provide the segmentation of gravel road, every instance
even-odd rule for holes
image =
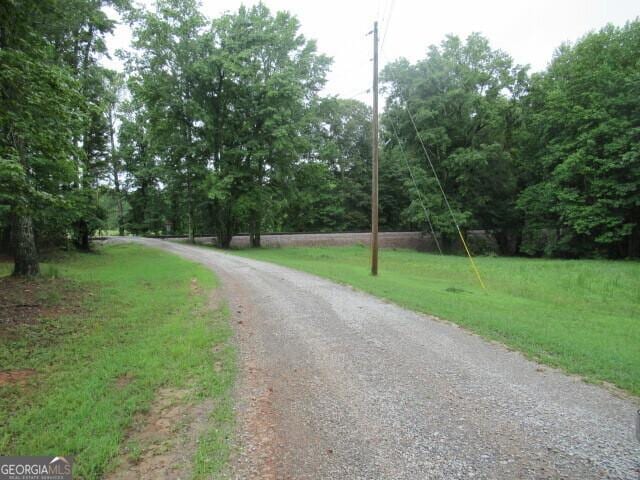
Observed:
[[[449,479],[640,478],[640,443],[634,437],[634,422],[638,401],[614,390],[587,384],[581,380],[525,359],[521,354],[482,339],[448,323],[418,314],[330,281],[279,266],[176,243],[138,239],[142,243],[162,248],[211,267],[221,278],[233,320],[240,357],[240,372],[236,389],[239,448],[233,459],[233,478],[394,479]]]

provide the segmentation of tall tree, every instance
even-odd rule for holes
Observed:
[[[425,59],[413,65],[402,59],[385,68],[382,77],[388,91],[387,112],[383,121],[389,142],[388,148],[398,148],[398,143],[403,143],[413,163],[419,185],[438,231],[448,239],[455,231],[430,168],[425,161],[421,143],[424,142],[452,206],[458,223],[464,228],[485,228],[495,233],[497,239],[506,249],[511,236],[518,231],[519,219],[514,208],[518,192],[517,174],[514,166],[512,133],[517,121],[516,103],[526,84],[526,69],[514,64],[506,53],[491,49],[487,40],[479,34],[472,34],[464,41],[450,35],[439,47],[431,46]],[[417,217],[424,217],[423,209],[412,207],[410,211]],[[407,111],[415,118],[417,133]]]
[[[128,202],[131,208],[123,220],[125,228],[134,234],[157,233],[162,231],[166,222],[166,203],[160,187],[164,168],[155,154],[152,145],[151,125],[143,105],[135,104],[135,99],[130,102],[123,103],[119,117],[120,121],[120,126],[118,134],[119,154],[123,160],[124,168],[127,174],[125,187]]]
[[[311,107],[317,102],[318,93],[324,82],[329,59],[316,53],[315,42],[306,40],[299,32],[299,20],[284,11],[271,15],[263,3],[248,9],[242,6],[236,14],[228,14],[214,21],[208,44],[215,47],[209,58],[208,77],[212,82],[203,94],[210,99],[207,126],[211,127],[209,138],[214,168],[210,185],[210,197],[215,206],[217,231],[220,246],[228,246],[239,225],[246,225],[251,235],[252,245],[259,246],[264,217],[274,205],[278,190],[283,190],[292,166],[301,152],[307,150],[306,141],[301,134],[313,120]]]
[[[107,126],[109,139],[108,143],[107,174],[113,187],[115,199],[116,211],[116,224],[119,236],[123,236],[125,232],[124,221],[124,208],[125,200],[122,185],[124,169],[124,164],[121,153],[117,143],[117,130],[118,112],[122,103],[122,97],[125,87],[123,74],[113,72],[105,78],[106,82],[106,92],[105,97]]]
[[[155,12],[137,12],[135,16],[134,46],[138,51],[129,57],[128,67],[132,75],[130,87],[139,104],[144,106],[149,128],[148,135],[154,151],[161,161],[163,182],[169,197],[174,198],[180,211],[184,213],[189,240],[194,241],[196,208],[206,199],[204,188],[209,157],[205,149],[202,127],[204,105],[198,101],[197,91],[202,80],[202,64],[206,49],[201,36],[206,20],[198,11],[196,1],[170,0],[158,1]]]
[[[548,70],[534,77],[530,93],[525,101],[526,125],[522,139],[529,184],[517,202],[526,219],[524,252],[543,253],[570,256],[599,254],[616,257],[640,255],[640,100],[640,21],[636,20],[619,29],[610,25],[597,32],[586,35],[573,46],[563,45],[557,52]]]
[[[72,33],[65,19],[62,1],[35,1],[3,2],[0,6],[0,155],[2,159],[0,166],[0,182],[4,186],[1,200],[8,205],[11,220],[15,262],[14,275],[36,275],[39,270],[33,222],[33,216],[43,204],[57,199],[61,185],[73,181],[75,170],[72,158],[77,152],[75,135],[81,127],[78,114],[83,103],[78,83],[65,63],[60,60],[60,43],[64,36]]]

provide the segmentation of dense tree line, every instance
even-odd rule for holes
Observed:
[[[525,67],[514,65],[509,55],[491,49],[486,39],[475,33],[464,42],[451,36],[438,47],[431,47],[426,58],[412,65],[402,59],[388,66],[383,74],[390,90],[385,118],[391,153],[404,144],[417,173],[417,182],[438,231],[447,239],[452,238],[452,225],[423,153],[420,139],[424,140],[459,223],[466,229],[483,228],[493,233],[502,253],[575,257],[579,256],[636,257],[640,255],[640,102],[640,22],[636,20],[620,28],[610,26],[585,36],[574,45],[561,45],[546,71],[529,76]],[[425,216],[415,204],[418,198],[413,191],[411,206],[405,212],[417,220]],[[413,125],[407,111],[413,114],[417,129]]]
[[[136,234],[185,233],[191,240],[199,233],[216,233],[219,246],[227,247],[235,233],[249,232],[252,245],[259,246],[261,231],[340,231],[369,229],[371,112],[362,102],[320,95],[331,61],[301,34],[297,18],[285,12],[271,12],[263,5],[242,8],[211,21],[200,14],[195,0],[159,0],[153,10],[137,10],[123,0],[13,0],[0,4],[0,222],[4,247],[12,240],[17,274],[37,274],[37,248],[70,243],[87,250],[90,235],[98,230]],[[380,208],[382,229],[425,229],[426,214],[445,247],[457,242],[452,219],[424,153],[425,147],[462,231],[482,229],[493,235],[502,253],[530,255],[632,257],[640,256],[640,21],[620,27],[608,26],[558,50],[546,71],[531,75],[504,52],[492,49],[485,38],[476,33],[463,40],[451,35],[415,64],[400,58],[381,72],[387,106],[382,114]],[[123,75],[99,66],[99,56],[105,53],[104,37],[114,26],[103,11],[106,5],[116,6],[134,30],[132,50],[122,53],[127,69]]]
[[[95,188],[101,179],[111,156],[104,113],[114,75],[98,65],[98,56],[105,52],[104,37],[114,26],[102,9],[106,5],[125,6],[115,0],[11,0],[0,3],[0,219],[3,225],[3,243],[9,236],[13,238],[16,274],[31,275],[38,273],[36,245],[55,244],[72,240],[81,248],[88,248],[89,235],[99,224],[102,214],[95,196]]]

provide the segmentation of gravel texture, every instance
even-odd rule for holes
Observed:
[[[223,282],[236,330],[236,339],[240,355],[240,373],[236,389],[239,446],[233,460],[233,478],[422,479],[557,479],[640,478],[640,443],[635,439],[634,424],[639,401],[616,390],[587,384],[580,379],[525,359],[521,354],[480,338],[452,324],[407,310],[345,286],[276,265],[171,242],[145,239],[136,241],[163,248],[213,268]]]

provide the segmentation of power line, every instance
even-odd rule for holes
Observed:
[[[382,16],[380,19],[380,6],[378,9],[377,15],[376,19],[380,25],[384,24],[387,15],[389,3],[389,0],[384,0],[384,5],[381,10],[382,10]],[[379,5],[383,4],[381,3],[383,2],[379,1]]]
[[[444,255],[439,243],[427,209],[420,190],[415,179],[415,177],[408,161],[407,155],[395,125],[391,117],[387,117],[389,120],[394,134],[398,142],[399,147],[406,166],[418,196],[419,201],[421,204],[431,233],[440,255]]]
[[[464,248],[471,263],[472,267],[479,282],[483,289],[486,290],[486,287],[482,279],[479,271],[471,254],[457,221],[456,220],[449,202],[436,171],[426,147],[417,127],[413,116],[409,108],[408,102],[406,102],[406,111],[413,126],[426,158],[430,166],[439,188],[443,196],[444,200],[454,224],[456,228]]]
[[[456,220],[454,214],[431,159],[425,144],[420,134],[412,114],[409,108],[408,99],[405,98],[406,110],[417,137],[439,188],[456,229],[458,233],[463,246],[471,264],[473,270],[482,288],[486,291],[486,287],[484,283],[466,242],[457,221]],[[390,18],[395,0],[392,0],[389,18],[385,26],[385,30],[382,42],[383,44],[387,33],[390,21]],[[381,46],[381,55],[385,58],[385,53]]]
[[[380,49],[383,50],[384,45],[385,41],[388,31],[395,4],[395,0],[391,0],[390,5],[386,19],[385,28],[383,34],[382,40],[380,45]]]
[[[362,95],[367,94],[371,92],[371,88],[370,87],[355,93],[348,96],[342,96],[338,95],[339,98],[345,100],[360,100],[356,97],[358,97]]]

